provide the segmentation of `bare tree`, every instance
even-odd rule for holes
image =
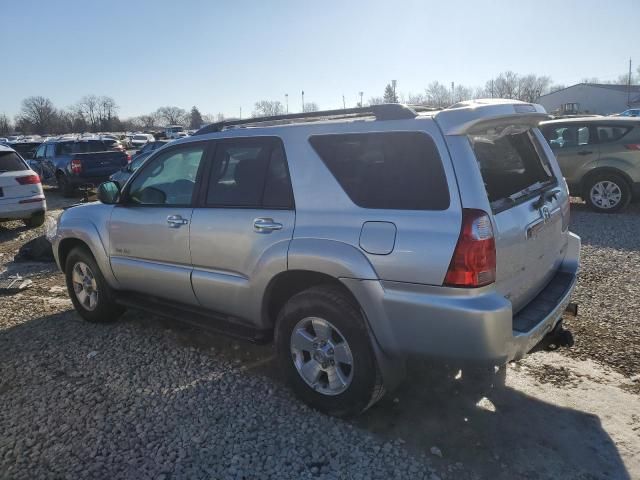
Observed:
[[[48,133],[52,127],[56,117],[56,111],[52,102],[47,98],[40,96],[34,96],[23,99],[21,109],[17,121],[23,125],[30,125],[36,133]]]
[[[472,89],[463,85],[456,85],[453,94],[452,103],[455,103],[472,99],[474,96]]]
[[[303,109],[304,112],[314,112],[319,111],[319,107],[318,107],[317,103],[313,102],[305,102]]]
[[[284,107],[280,101],[262,100],[255,103],[254,108],[252,115],[254,117],[272,116],[284,114],[285,112]]]
[[[99,111],[100,105],[100,99],[95,95],[85,95],[78,103],[76,107],[78,111],[82,114],[90,130],[94,132],[98,130],[100,113]]]
[[[540,96],[548,91],[551,83],[550,77],[546,76],[536,76],[534,73],[519,77],[518,86],[518,99],[527,102],[536,102]]]
[[[451,94],[449,90],[445,85],[435,81],[428,85],[425,91],[426,97],[428,104],[434,107],[441,108],[448,106],[451,102]]]
[[[183,109],[178,107],[172,106],[165,106],[167,107],[162,107],[157,110],[157,117],[167,125],[180,124],[185,124],[188,122],[187,117],[188,117],[187,112]]]
[[[370,97],[367,103],[369,105],[379,105],[385,103],[385,101],[383,97]]]
[[[422,94],[418,93],[418,94],[409,93],[407,96],[401,95],[400,101],[411,105],[428,105],[428,100],[426,96]]]
[[[112,97],[106,96],[102,96],[98,98],[99,121],[101,130],[112,130],[114,121],[117,119],[117,113],[118,107],[115,101]]]
[[[3,113],[4,114],[0,114],[0,135],[8,135],[12,132],[12,127],[8,117]]]

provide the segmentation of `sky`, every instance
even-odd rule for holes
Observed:
[[[288,93],[290,112],[300,111],[302,89],[307,102],[316,102],[321,109],[341,108],[343,94],[347,107],[356,105],[360,90],[366,99],[383,94],[385,85],[395,78],[398,93],[421,93],[432,80],[478,87],[502,71],[549,75],[555,84],[571,85],[589,76],[611,81],[627,71],[629,58],[634,59],[634,72],[640,62],[640,41],[638,37],[639,0],[549,0],[343,1],[230,0],[226,1],[170,0],[136,1],[0,0],[0,44],[4,53],[0,87],[0,112],[12,117],[19,112],[22,99],[36,94],[50,98],[57,107],[70,107],[86,94],[107,95],[116,99],[121,119],[147,113],[163,106],[198,107],[201,113],[248,116],[257,100],[284,100]]]

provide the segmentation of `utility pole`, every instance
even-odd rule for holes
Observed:
[[[304,108],[304,91],[303,89],[301,93],[302,103],[302,108],[301,112],[304,113],[305,109]]]
[[[455,87],[453,80],[451,83],[451,104],[454,104],[455,102],[455,93],[454,95]]]
[[[494,98],[494,83],[493,78],[490,82],[490,92],[491,98]]]
[[[345,97],[343,93],[342,97],[343,103],[343,109],[347,110],[346,109],[346,106]]]
[[[632,67],[632,61],[630,57],[629,61],[629,65],[628,82],[628,97],[627,106],[629,107],[631,106],[630,102],[631,92],[631,87]]]
[[[398,80],[392,80],[393,98],[394,103],[397,103],[396,89],[397,81]]]
[[[239,119],[242,119],[242,107],[240,107],[239,112]]]
[[[288,97],[288,93],[285,93],[286,112],[288,115],[289,111],[289,106]]]
[[[360,107],[363,107],[363,92],[361,91],[359,92],[360,100]]]

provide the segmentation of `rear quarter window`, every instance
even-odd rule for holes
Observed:
[[[422,132],[381,132],[376,133],[317,135],[309,139],[311,145],[351,200],[360,207],[371,209],[421,210],[446,210],[450,203],[450,196],[442,161],[432,137]]]

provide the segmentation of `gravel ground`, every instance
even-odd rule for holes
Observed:
[[[576,337],[576,345],[566,354],[583,359],[594,359],[612,367],[627,376],[640,378],[640,282],[637,277],[640,270],[640,202],[631,205],[623,214],[596,214],[588,210],[583,203],[573,203],[571,229],[582,238],[581,269],[578,285],[574,299],[579,305],[579,316],[575,319],[568,319],[567,323]],[[637,390],[640,394],[640,382]]]
[[[409,382],[357,420],[346,422],[319,414],[297,401],[279,377],[271,348],[236,343],[137,312],[128,312],[121,321],[110,325],[93,325],[82,321],[71,309],[62,277],[51,264],[10,262],[20,245],[41,232],[22,229],[15,223],[0,225],[0,272],[28,274],[35,286],[19,294],[0,299],[0,478],[133,478],[137,479],[230,478],[315,478],[542,479],[640,478],[640,399],[636,393],[639,358],[637,320],[638,284],[627,281],[637,271],[639,255],[640,210],[636,204],[626,215],[596,215],[575,204],[572,228],[583,237],[583,268],[578,289],[579,317],[569,322],[577,337],[577,348],[552,354],[538,353],[509,367],[507,383],[480,401],[478,395],[461,390],[458,384],[436,378],[428,365],[413,368]],[[52,206],[63,204],[54,190],[46,191]]]

